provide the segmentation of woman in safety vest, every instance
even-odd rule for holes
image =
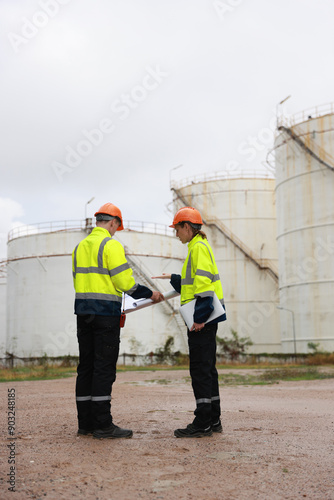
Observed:
[[[218,374],[216,367],[216,337],[218,322],[227,320],[224,306],[221,310],[222,314],[211,321],[207,321],[214,310],[213,302],[215,294],[222,305],[224,303],[222,287],[214,256],[205,234],[201,230],[203,222],[199,211],[191,207],[183,207],[175,214],[172,226],[176,231],[176,235],[183,244],[188,244],[188,254],[183,266],[181,275],[171,274],[164,274],[155,278],[170,279],[175,290],[181,293],[181,307],[191,301],[195,301],[192,327],[187,329],[189,350],[190,370],[193,390],[196,401],[195,418],[186,428],[174,430],[175,437],[194,437],[211,436],[213,432],[222,432]]]

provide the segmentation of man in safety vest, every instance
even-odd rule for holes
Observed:
[[[176,231],[176,235],[184,245],[188,242],[188,254],[183,266],[181,275],[171,274],[164,274],[155,278],[170,279],[172,285],[181,295],[181,306],[193,300],[195,303],[192,327],[187,331],[188,337],[190,369],[193,390],[196,401],[195,419],[186,428],[175,430],[174,435],[179,438],[183,437],[190,438],[194,437],[211,436],[213,432],[222,432],[218,374],[216,367],[216,337],[218,322],[227,320],[224,308],[222,314],[212,321],[206,322],[214,309],[213,302],[214,295],[217,296],[222,305],[224,304],[222,287],[214,256],[205,234],[201,230],[203,222],[199,211],[192,207],[183,207],[175,214],[172,226]]]
[[[92,434],[96,438],[130,438],[133,434],[132,430],[122,429],[114,424],[110,413],[112,385],[116,378],[116,365],[119,353],[122,292],[126,292],[134,298],[149,298],[156,303],[164,299],[163,295],[135,282],[132,271],[125,257],[125,253],[121,243],[112,238],[116,231],[124,230],[121,210],[111,203],[106,203],[94,214],[96,218],[96,226],[88,236],[77,245],[72,254],[73,277],[75,292],[75,313],[77,317],[77,333],[79,348],[79,364],[77,369],[76,392],[76,400],[78,419],[78,435]]]

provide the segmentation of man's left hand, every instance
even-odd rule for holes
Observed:
[[[193,331],[198,332],[202,330],[204,328],[205,324],[206,323],[203,323],[199,324],[194,322],[194,323],[191,328],[190,331]]]

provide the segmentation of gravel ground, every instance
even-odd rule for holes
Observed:
[[[173,429],[186,426],[193,418],[194,401],[187,371],[119,372],[113,391],[112,410],[115,424],[134,430],[133,439],[113,440],[98,440],[91,437],[78,437],[74,396],[75,377],[51,381],[2,383],[1,413],[2,447],[0,498],[13,500],[30,498],[55,500],[77,498],[122,500],[145,499],[153,500],[188,499],[218,500],[223,499],[334,499],[334,379],[305,382],[282,382],[274,385],[221,387],[224,432],[211,437],[192,439],[178,439],[173,436]],[[15,388],[15,436],[8,436],[8,391]],[[8,490],[11,468],[9,461],[14,459],[15,491]]]

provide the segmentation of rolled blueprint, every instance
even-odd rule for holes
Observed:
[[[130,296],[126,294],[125,293],[124,304],[124,310],[125,314],[131,313],[146,307],[152,306],[155,303],[150,299],[134,299]],[[179,293],[174,290],[172,290],[168,292],[163,294],[166,301],[167,300],[168,300],[175,297],[180,295]]]

